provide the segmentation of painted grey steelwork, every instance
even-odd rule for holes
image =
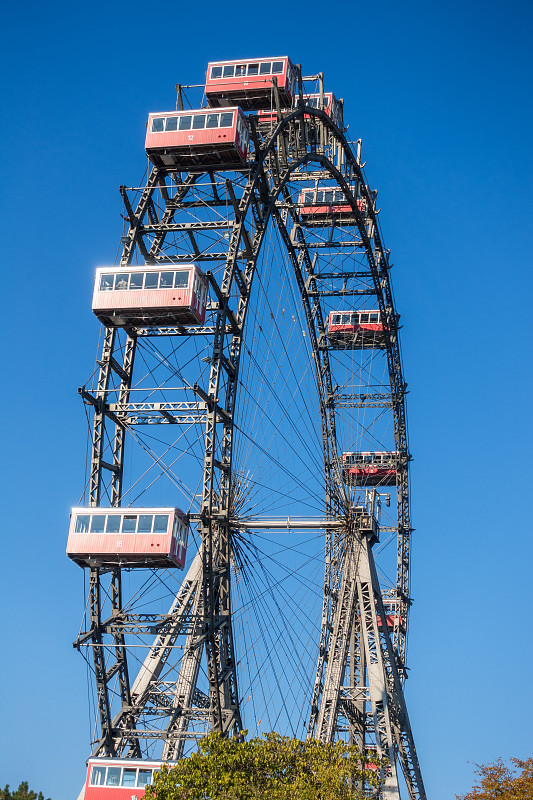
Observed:
[[[410,798],[426,798],[403,695],[409,591],[409,557],[410,533],[408,477],[409,455],[404,401],[405,393],[387,251],[382,243],[373,193],[367,187],[360,156],[324,111],[306,105],[299,78],[300,95],[295,110],[281,112],[274,84],[275,122],[249,117],[253,147],[247,166],[233,175],[194,171],[184,174],[153,168],[135,204],[127,187],[120,188],[129,225],[120,264],[125,267],[137,255],[148,264],[191,261],[202,263],[211,289],[211,325],[105,330],[96,389],[79,389],[84,402],[94,410],[89,485],[90,505],[99,506],[105,496],[111,506],[122,503],[125,440],[137,425],[205,423],[205,445],[199,526],[202,542],[168,614],[145,615],[121,604],[121,571],[90,568],[89,591],[90,628],[80,634],[74,646],[92,649],[100,727],[93,755],[141,756],[143,741],[160,738],[164,760],[182,757],[185,744],[211,728],[240,738],[242,729],[231,602],[233,532],[243,528],[316,528],[325,530],[325,567],[321,633],[317,648],[317,667],[309,714],[308,735],[330,742],[346,731],[350,741],[385,755],[383,798],[400,797],[396,767],[399,757]],[[318,520],[240,520],[234,508],[233,458],[236,402],[243,341],[256,265],[270,224],[276,226],[293,270],[311,342],[321,420],[326,518]],[[365,513],[353,505],[351,492],[342,480],[336,418],[341,409],[383,409],[392,415],[397,463],[397,526],[386,528],[397,536],[397,588],[384,599],[394,610],[391,632],[374,562],[373,545],[378,539],[378,493],[369,493]],[[381,315],[391,391],[379,387],[367,394],[333,383],[330,358],[333,348],[327,337],[323,297],[371,296]],[[190,399],[172,403],[132,398],[132,373],[139,338],[210,336],[209,380],[188,388]],[[343,237],[332,225],[329,239],[308,239],[289,186],[309,179],[336,181],[352,208],[356,229]],[[317,269],[318,250],[357,248],[365,262],[345,271]],[[125,635],[135,631],[156,636],[132,683]],[[183,223],[175,218],[185,210],[226,207],[232,218]],[[176,682],[163,681],[164,668],[180,649],[180,672]],[[111,711],[110,681],[118,682],[121,704],[117,714]],[[207,673],[209,696],[196,687],[202,662]],[[368,281],[365,287],[346,289],[347,277]],[[210,260],[224,265],[218,280],[209,269]],[[204,248],[202,235],[215,232],[216,243]],[[147,723],[148,716],[166,721],[158,728]],[[354,184],[365,203],[364,215],[359,209]],[[163,213],[154,200],[157,193],[164,201]],[[112,374],[118,381],[118,389],[110,391]],[[112,611],[104,613],[104,596]]]

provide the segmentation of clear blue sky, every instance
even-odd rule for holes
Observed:
[[[531,295],[531,6],[517,2],[379,3],[273,4],[263,20],[256,4],[100,2],[39,4],[30,1],[5,10],[2,37],[4,323],[3,352],[3,557],[1,570],[0,785],[27,780],[54,800],[73,800],[80,788],[90,738],[84,661],[72,650],[83,602],[79,572],[64,556],[68,516],[82,489],[85,451],[85,414],[76,392],[93,365],[99,328],[89,309],[94,266],[114,261],[121,233],[119,184],[138,184],[144,171],[143,136],[147,112],[174,107],[174,83],[200,83],[209,59],[287,54],[308,73],[325,72],[327,87],[343,98],[352,138],[362,137],[370,185],[378,188],[383,230],[392,254],[396,299],[402,316],[405,371],[408,382],[415,534],[413,556],[413,607],[409,653],[408,705],[430,800],[447,800],[472,785],[473,764],[502,756],[531,756],[532,657],[529,610],[532,558],[530,495]]]

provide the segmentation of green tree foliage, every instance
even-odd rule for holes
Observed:
[[[478,765],[476,772],[478,779],[471,792],[456,796],[457,800],[533,800],[533,757],[524,761],[516,758],[511,759],[512,766],[508,765],[501,759],[486,765]]]
[[[367,756],[365,760],[355,747],[341,742],[326,744],[313,740],[303,742],[273,733],[241,742],[233,738],[224,738],[220,733],[212,733],[200,742],[199,751],[180,761],[176,767],[169,769],[165,767],[154,776],[154,782],[146,791],[146,800],[271,800],[358,800],[365,796],[356,787],[363,775],[368,782],[379,784],[378,760]]]
[[[4,789],[0,789],[0,800],[45,800],[42,792],[37,793],[29,788],[29,783],[25,781],[20,783],[19,788],[11,792],[9,785],[5,785]]]

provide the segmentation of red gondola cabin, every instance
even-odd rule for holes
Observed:
[[[340,312],[330,312],[326,332],[330,345],[342,348],[377,348],[381,349],[385,347],[385,342],[380,310],[356,310]]]
[[[390,630],[394,629],[395,625],[398,624],[401,630],[405,630],[401,623],[402,602],[396,599],[391,599],[384,597],[383,601],[386,617],[387,626]],[[378,615],[378,625],[381,625],[381,619]]]
[[[355,217],[352,207],[346,200],[344,192],[339,189],[327,188],[325,189],[303,189],[299,197],[301,223],[310,226],[330,225],[333,221],[337,225],[355,225]],[[365,199],[359,198],[355,200],[359,211],[364,214],[367,208]],[[357,194],[355,187],[352,191]]]
[[[396,484],[397,468],[397,453],[393,452],[344,452],[341,459],[343,480],[349,486],[387,486]]]
[[[324,93],[322,99],[322,107],[320,103],[320,94],[310,94],[304,96],[304,101],[306,105],[319,109],[322,108],[326,115],[330,117],[337,127],[342,128],[343,122],[342,105],[331,92],[329,93]],[[272,109],[267,110],[261,109],[258,113],[260,122],[276,120],[277,116],[276,111]],[[305,119],[309,119],[311,115],[305,113]],[[287,113],[290,109],[282,109],[283,113]]]
[[[144,797],[146,788],[153,780],[153,773],[161,768],[162,762],[133,759],[91,758],[87,761],[88,767],[84,795],[84,800],[140,800]]]
[[[331,92],[322,94],[322,107],[321,105],[319,93],[307,95],[304,99],[306,104],[314,108],[322,109],[328,117],[329,116],[337,127],[342,128],[343,122],[342,104],[337,99]]]
[[[240,108],[233,107],[217,113],[209,109],[201,109],[194,111],[182,111],[153,113],[149,115],[145,145],[146,153],[155,166],[171,169],[186,169],[190,171],[209,169],[238,169],[246,164],[249,147],[249,132],[247,120]]]
[[[209,107],[221,107],[237,105],[246,110],[256,110],[274,107],[273,79],[276,79],[281,107],[292,108],[297,88],[297,77],[296,70],[288,57],[284,57],[214,62],[208,64],[205,93]]]
[[[109,327],[117,327],[126,325],[145,326],[183,324],[197,325],[204,324],[208,291],[206,279],[198,266],[190,263],[178,264],[134,267],[101,267],[96,270],[96,275],[92,307],[95,314],[102,323]]]
[[[178,508],[115,508],[94,507],[72,509],[67,549],[67,555],[81,567],[111,564],[132,567],[184,567],[186,554],[189,524],[187,518]]]

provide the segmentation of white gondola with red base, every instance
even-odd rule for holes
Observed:
[[[284,107],[292,107],[297,89],[297,76],[295,67],[287,56],[273,58],[251,59],[235,61],[212,62],[208,63],[205,92],[209,107],[221,107],[237,105],[246,110],[254,110],[274,107],[273,85],[276,80],[280,104]]]
[[[233,170],[246,165],[249,147],[249,130],[246,118],[240,108],[232,107],[216,113],[209,109],[200,109],[192,111],[163,112],[151,113],[148,120],[145,144],[146,153],[155,166],[165,169],[185,169],[193,172],[207,169]]]
[[[135,759],[91,758],[87,761],[88,767],[84,793],[84,800],[140,800],[144,797],[146,788],[153,780],[153,774],[161,768],[163,762]],[[173,766],[175,762],[168,765]]]
[[[339,225],[355,225],[355,215],[351,205],[347,201],[344,192],[338,189],[327,188],[325,189],[303,189],[299,196],[300,216],[302,223],[309,227],[325,226],[333,224]],[[364,215],[367,209],[366,200],[357,197],[356,204],[360,212]],[[353,193],[357,196],[357,191],[354,187]]]
[[[377,309],[364,310],[334,311],[330,312],[327,323],[326,334],[330,346],[341,349],[356,349],[360,348],[369,349],[381,349],[385,348],[384,326],[381,320],[381,312]]]
[[[146,326],[184,324],[197,325],[204,324],[208,291],[207,282],[200,268],[194,263],[181,264],[177,263],[154,266],[128,267],[101,267],[97,268],[92,307],[95,314],[102,323],[109,327],[132,326]]]
[[[189,526],[186,515],[178,508],[87,507],[72,509],[67,549],[67,556],[80,566],[117,565],[124,567],[166,567],[183,568],[185,563]]]
[[[398,457],[397,452],[346,452],[342,454],[341,461],[342,476],[345,483],[351,486],[387,486],[396,484]]]

